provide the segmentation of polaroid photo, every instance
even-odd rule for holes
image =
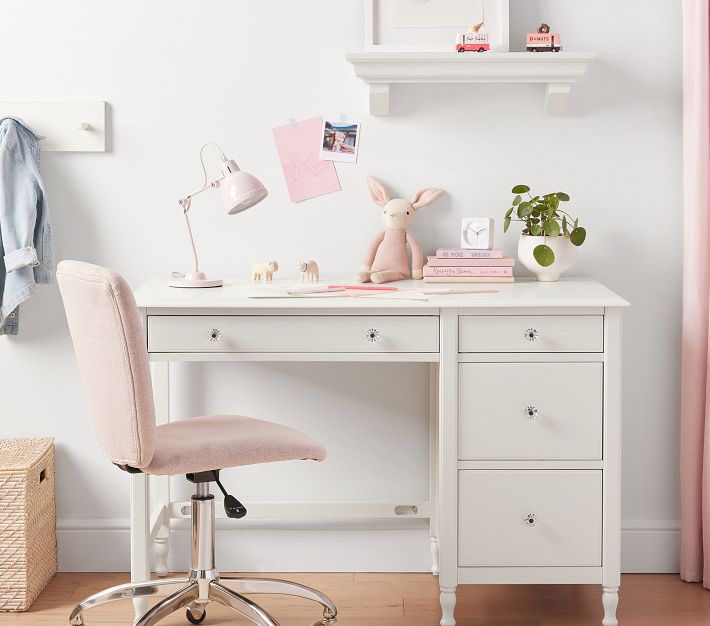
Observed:
[[[336,122],[324,117],[321,141],[320,159],[324,160],[341,162],[356,163],[358,154],[360,130],[360,124],[356,122]]]

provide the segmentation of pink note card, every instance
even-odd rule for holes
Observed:
[[[341,190],[333,161],[324,161],[320,159],[321,139],[323,124],[322,118],[316,117],[274,128],[273,133],[291,201],[296,202]]]

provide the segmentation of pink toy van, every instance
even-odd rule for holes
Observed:
[[[484,52],[490,50],[490,47],[488,33],[482,32],[469,32],[467,33],[462,33],[457,35],[456,45],[455,48],[457,52],[462,53],[468,51]]]

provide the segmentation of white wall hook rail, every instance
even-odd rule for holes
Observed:
[[[16,117],[23,120],[44,139],[39,144],[42,151],[82,152],[106,152],[106,103],[102,101],[0,101],[0,117]]]

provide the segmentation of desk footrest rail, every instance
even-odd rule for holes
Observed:
[[[271,521],[312,520],[316,521],[333,520],[347,521],[352,520],[412,519],[427,519],[431,517],[431,502],[399,502],[294,502],[290,503],[278,502],[248,502],[249,514],[245,521],[267,520]],[[171,519],[190,519],[191,502],[170,502],[169,513]],[[227,518],[218,506],[216,518]]]

